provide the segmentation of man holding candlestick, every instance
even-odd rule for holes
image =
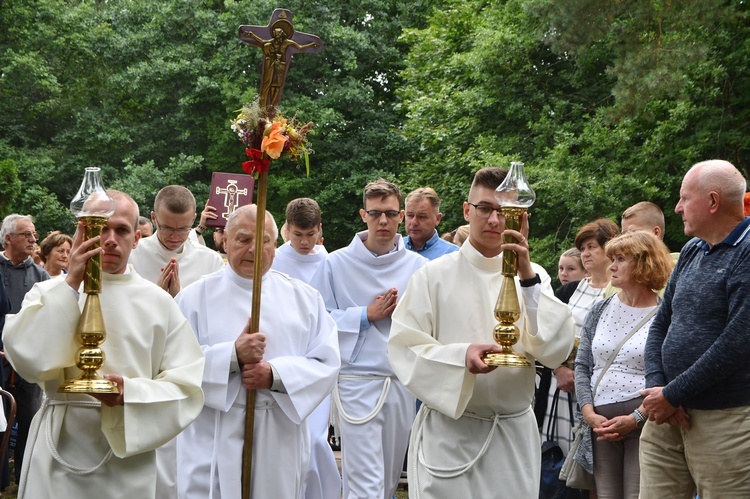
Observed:
[[[567,356],[573,344],[574,324],[566,306],[554,298],[549,277],[543,268],[530,261],[527,239],[528,219],[526,214],[521,215],[521,231],[505,230],[505,219],[493,194],[508,172],[499,168],[484,168],[476,173],[464,210],[464,216],[470,225],[469,239],[458,251],[431,262],[415,273],[394,313],[389,344],[390,360],[396,375],[423,403],[412,428],[408,466],[409,489],[423,498],[465,496],[469,490],[476,497],[494,497],[501,486],[506,497],[538,497],[541,455],[539,435],[531,406],[534,393],[535,371],[530,367],[494,367],[484,363],[485,354],[502,351],[499,345],[492,343],[495,303],[502,280],[503,250],[517,253],[517,282],[520,286],[521,317],[516,323],[521,332],[514,351],[548,365],[559,365]],[[517,242],[503,243],[505,235],[511,235]]]

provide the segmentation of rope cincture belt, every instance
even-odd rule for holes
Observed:
[[[437,478],[447,479],[456,477],[466,473],[485,455],[489,447],[500,420],[519,417],[531,411],[531,405],[525,409],[516,413],[506,414],[496,414],[490,417],[487,417],[465,412],[462,416],[492,423],[491,428],[482,447],[476,457],[464,464],[452,467],[443,467],[433,466],[426,463],[422,447],[423,424],[429,411],[435,411],[427,406],[417,417],[416,432],[415,438],[417,455],[420,465],[431,475]]]
[[[49,406],[67,406],[100,409],[102,404],[98,401],[72,400],[54,400],[46,399],[41,409],[46,412],[42,414],[46,422],[46,442],[51,455],[58,463],[76,475],[88,475],[95,472],[107,463],[111,459],[113,452],[111,448],[107,452],[99,464],[89,468],[84,468],[72,465],[65,461],[59,454],[52,436],[52,418],[54,411],[49,410]]]
[[[386,376],[368,375],[339,375],[339,379],[377,380],[383,380],[384,382],[380,396],[373,410],[367,416],[360,418],[354,418],[346,413],[341,402],[338,385],[337,382],[332,393],[335,408],[339,417],[346,422],[353,425],[361,425],[367,423],[377,416],[383,406],[389,391],[391,384],[391,377]]]

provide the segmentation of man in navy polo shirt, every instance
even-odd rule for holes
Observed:
[[[747,182],[733,165],[725,161],[712,160],[696,164],[685,174],[675,212],[682,216],[685,235],[694,236],[684,247],[664,293],[664,299],[650,329],[645,354],[647,387],[643,404],[649,418],[640,438],[641,499],[672,498],[693,498],[696,492],[703,498],[750,498],[750,437],[750,362],[750,343],[748,339],[750,315],[750,219],[744,216],[742,204]]]

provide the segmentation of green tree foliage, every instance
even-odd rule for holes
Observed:
[[[122,0],[115,2],[91,2],[39,0],[6,0],[0,4],[0,140],[0,160],[14,159],[22,185],[37,185],[40,190],[25,189],[15,201],[18,210],[32,212],[41,192],[56,211],[64,211],[78,187],[84,166],[101,166],[106,184],[131,192],[146,212],[159,188],[169,182],[190,186],[201,204],[205,201],[212,170],[240,172],[245,150],[229,130],[229,121],[243,104],[254,100],[259,84],[261,51],[238,41],[239,24],[266,24],[277,5],[269,1],[210,2],[197,0]],[[324,206],[327,242],[332,248],[347,244],[353,232],[361,227],[356,218],[359,202],[343,207],[344,199],[357,199],[366,180],[398,172],[407,147],[396,127],[402,122],[393,93],[403,66],[406,47],[397,42],[403,26],[417,26],[425,21],[417,8],[428,0],[406,4],[392,0],[312,3],[296,0],[283,5],[294,13],[295,29],[320,35],[327,47],[323,53],[299,55],[293,59],[282,101],[282,113],[316,121],[310,177],[298,165],[274,163],[269,185],[269,209],[282,216],[286,203],[294,197],[309,196],[333,200],[331,207]],[[36,214],[40,230],[56,228],[57,216],[46,220],[46,211]]]
[[[690,2],[612,2],[592,0],[450,1],[431,15],[427,29],[407,30],[403,38],[411,47],[399,92],[407,114],[403,135],[420,154],[404,168],[403,177],[414,185],[432,184],[444,198],[447,228],[463,223],[459,208],[467,193],[473,171],[488,165],[507,166],[511,160],[522,159],[538,198],[532,216],[533,257],[552,271],[559,253],[568,248],[579,226],[598,217],[609,217],[617,221],[624,208],[646,199],[661,205],[668,218],[667,243],[677,250],[685,242],[680,219],[672,214],[682,175],[692,163],[717,156],[731,161],[747,174],[747,68],[748,46],[747,7],[741,2],[694,1]]]
[[[507,166],[511,160],[522,160],[538,196],[531,223],[534,258],[552,270],[558,254],[569,246],[579,226],[603,215],[617,220],[625,207],[647,198],[662,206],[668,217],[667,243],[677,250],[685,240],[679,219],[672,214],[681,177],[692,162],[714,157],[729,159],[748,175],[750,93],[747,68],[750,57],[746,2],[735,0],[652,1],[558,0],[380,0],[312,2],[289,0],[297,30],[318,34],[327,46],[321,54],[299,54],[293,59],[282,101],[282,113],[316,121],[310,177],[297,165],[275,162],[269,181],[269,208],[281,221],[286,202],[300,196],[315,197],[323,208],[326,244],[332,249],[348,244],[354,232],[365,228],[357,216],[363,184],[380,176],[398,180],[404,191],[431,184],[443,198],[444,230],[463,224],[461,209],[473,172],[486,165]],[[106,184],[132,193],[146,213],[158,188],[171,182],[189,186],[203,204],[212,171],[240,171],[245,150],[229,129],[229,119],[258,93],[261,51],[238,41],[237,29],[240,24],[266,24],[276,4],[269,1],[137,0],[101,1],[2,0],[0,8],[0,172],[9,181],[0,189],[2,209],[35,214],[39,231],[73,228],[67,208],[87,165],[102,167]]]

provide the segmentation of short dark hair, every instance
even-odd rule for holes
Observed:
[[[399,205],[399,209],[403,204],[403,197],[399,188],[395,184],[384,179],[382,178],[375,181],[370,182],[366,185],[363,191],[363,208],[366,208],[366,200],[375,198],[384,199],[392,195],[396,195]]]
[[[505,180],[508,170],[498,167],[486,167],[477,171],[474,176],[471,187],[485,187],[494,190]]]
[[[319,205],[314,199],[308,198],[298,198],[289,202],[286,207],[286,224],[289,226],[294,225],[302,229],[309,229],[319,227],[321,223],[321,211]]]
[[[580,250],[584,242],[592,238],[596,240],[599,245],[603,248],[607,242],[620,234],[619,226],[610,220],[605,218],[600,218],[583,226],[576,235],[574,242],[575,247]]]

